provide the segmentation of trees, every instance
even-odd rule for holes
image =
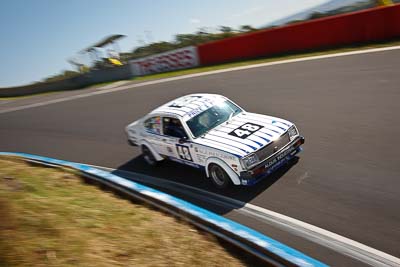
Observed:
[[[258,30],[250,25],[241,25],[239,31],[242,32],[250,32]]]
[[[65,70],[62,73],[43,79],[43,82],[53,82],[57,81],[62,80],[73,77],[80,75],[80,73],[75,71]]]

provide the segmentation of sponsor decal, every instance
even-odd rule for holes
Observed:
[[[233,160],[236,158],[230,155],[223,154],[218,152],[209,151],[208,154],[209,156],[213,156],[219,158],[220,158],[228,160]]]
[[[171,51],[142,58],[130,61],[133,72],[135,76],[140,76],[148,74],[164,72],[174,70],[189,68],[198,66],[199,62],[197,52],[197,48],[193,46],[182,48]]]
[[[207,108],[205,105],[204,107],[200,107],[192,110],[186,114],[186,116],[191,117],[193,117],[197,115],[203,111]]]
[[[265,127],[260,125],[252,123],[245,123],[228,134],[230,135],[241,138],[241,139],[245,139],[254,133],[258,131],[262,128]]]
[[[215,105],[214,101],[210,99],[205,98],[201,96],[187,96],[189,97],[179,98],[179,99],[172,102],[168,107],[174,108],[178,108],[187,107],[194,101],[199,100],[201,100],[196,103],[197,107],[199,105],[201,106],[192,109],[185,114],[185,116],[190,118],[195,116]]]
[[[283,159],[288,155],[294,150],[294,147],[292,147],[284,151],[280,154],[278,155],[274,158],[265,164],[265,168],[268,168],[274,165]]]
[[[198,163],[202,165],[205,165],[207,158],[207,156],[203,154],[196,154],[197,160]]]
[[[169,107],[180,108],[181,108],[188,105],[191,102],[197,99],[203,98],[200,96],[189,96],[187,97],[179,98],[179,99],[172,102],[169,106]]]
[[[209,150],[209,149],[195,147],[195,152],[199,154],[197,155],[203,155],[207,157],[216,157],[222,159],[229,160],[233,160],[237,159],[233,156],[232,155],[221,152]]]
[[[204,148],[200,147],[195,147],[195,151],[200,154],[207,154],[208,150]]]

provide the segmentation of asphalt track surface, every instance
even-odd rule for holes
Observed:
[[[281,170],[255,187],[237,187],[221,194],[284,214],[341,235],[400,258],[400,145],[397,139],[400,134],[400,50],[373,53],[323,59],[236,71],[162,83],[1,114],[0,119],[0,151],[24,152],[141,173],[194,186],[211,191],[215,191],[202,172],[167,161],[157,168],[149,168],[142,160],[139,149],[127,145],[124,130],[125,125],[141,117],[157,106],[182,95],[199,92],[220,93],[232,99],[248,111],[278,116],[295,122],[306,141],[298,163]],[[360,262],[279,230],[261,225],[255,220],[226,209],[214,211],[251,227],[331,265],[340,266],[364,266]]]

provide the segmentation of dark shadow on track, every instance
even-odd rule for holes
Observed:
[[[187,185],[235,199],[245,203],[249,202],[270,187],[290,170],[299,161],[299,157],[294,157],[290,162],[278,169],[272,174],[253,186],[233,186],[227,189],[223,190],[216,189],[210,180],[206,178],[205,173],[203,169],[197,169],[167,160],[154,167],[148,165],[141,156],[139,156],[125,163],[117,168],[113,173],[113,174],[130,179],[130,175],[126,172],[134,172],[143,174]],[[149,185],[152,187],[176,196],[181,198],[219,214],[224,214],[229,212],[233,209],[226,207],[222,207],[219,205],[210,205],[209,201],[202,201],[196,198],[196,199],[184,194],[152,185]]]

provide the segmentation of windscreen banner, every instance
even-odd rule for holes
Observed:
[[[199,66],[199,63],[197,49],[195,46],[186,47],[158,54],[130,61],[130,63],[134,76],[140,76],[157,73],[166,72],[174,70],[185,69],[194,67]]]

